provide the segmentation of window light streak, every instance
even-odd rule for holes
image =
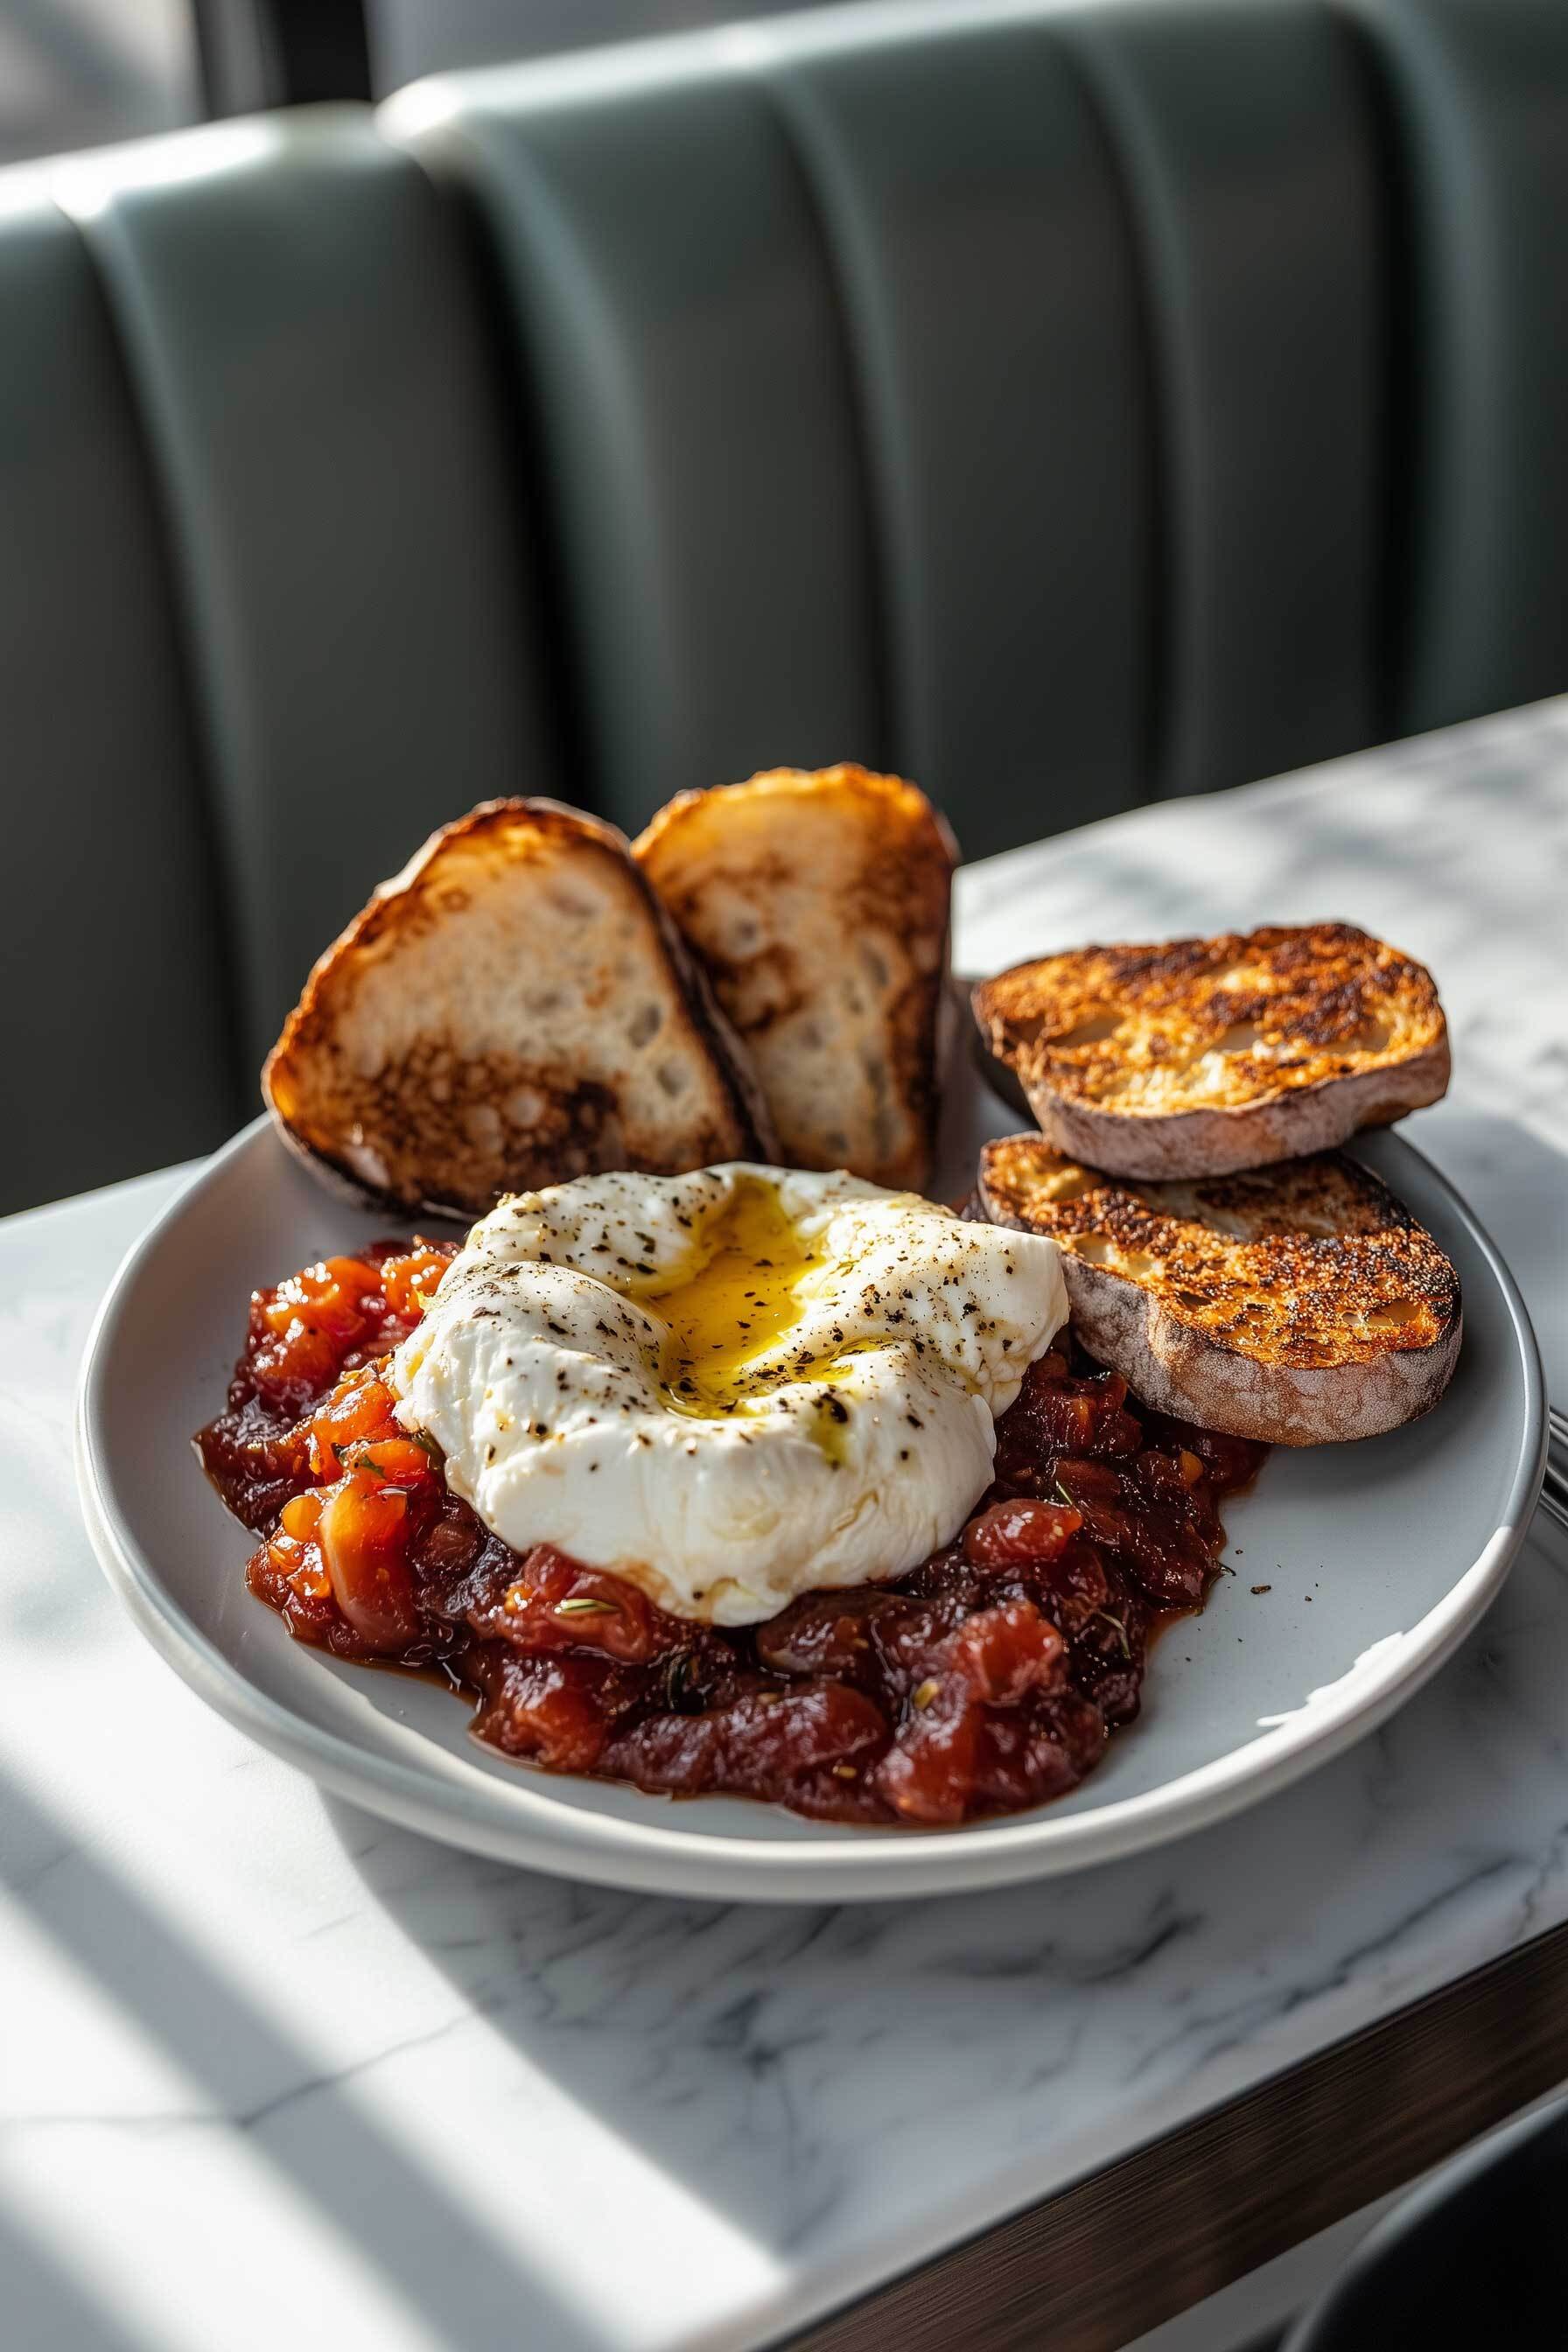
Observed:
[[[630,2352],[667,2338],[670,2327],[763,2303],[787,2281],[787,2268],[740,2222],[662,2162],[657,2143],[631,2139],[552,2072],[547,2024],[524,2047],[454,1990],[447,1974],[388,1921],[342,1853],[334,1856],[357,1901],[345,1932],[309,1946],[310,1972],[292,1963],[300,1929],[278,1922],[275,1888],[253,1907],[190,1865],[161,1867],[157,1836],[133,1886],[95,1835],[94,1780],[53,1758],[47,1778],[22,1748],[0,1752],[14,1813],[33,1807],[53,1845],[82,1847],[58,1864],[34,1906],[40,1930],[60,1944],[94,1999],[118,2005],[152,2057],[192,2114],[149,2116],[142,2185],[166,2207],[165,2181],[190,2140],[216,2181],[230,2166],[233,2186],[214,2197],[214,2231],[234,2217],[240,2238],[224,2262],[238,2263],[265,2215],[278,2248],[303,2247],[323,2281],[350,2274],[400,2322],[384,2352],[431,2352],[416,2306],[449,2290],[438,2273],[449,2252],[455,2293],[466,2281],[493,2306],[534,2294],[562,2315],[566,2339],[611,2340]],[[57,2137],[110,2131],[102,2198],[135,2120],[69,2124]],[[102,2257],[115,2294],[134,2252],[109,2231]],[[583,2045],[580,2021],[559,2028],[563,2057]],[[26,2132],[30,2165],[51,2135],[42,2124]],[[248,2137],[224,2121],[234,2109],[257,2114]],[[191,2352],[210,2352],[211,2333],[191,2337]],[[53,2218],[64,2227],[65,2186]]]

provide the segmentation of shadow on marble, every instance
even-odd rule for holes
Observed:
[[[807,1909],[700,1905],[579,1887],[464,1856],[324,1798],[329,1816],[372,1895],[455,1989],[537,2069],[781,2259],[856,2245],[879,2224],[941,2206],[945,2186],[926,2163],[928,2117],[942,2114],[955,2179],[997,2179],[1034,2164],[1089,2163],[1110,2115],[1124,2147],[1133,2114],[1226,2096],[1276,2043],[1284,2063],[1304,2012],[1331,2008],[1347,2031],[1464,1962],[1465,1937],[1521,1939],[1568,1909],[1568,1826],[1550,1811],[1564,1757],[1559,1691],[1568,1674],[1568,1548],[1542,1522],[1494,1610],[1434,1684],[1358,1748],[1255,1810],[1172,1848],[1066,1881],[921,1905]],[[1494,1236],[1535,1305],[1551,1379],[1568,1392],[1568,1161],[1515,1119],[1448,1103],[1424,1117],[1417,1139],[1459,1187],[1482,1198]]]
[[[1425,1990],[1437,1979],[1568,1916],[1568,1798],[1561,1692],[1568,1678],[1568,1545],[1527,1551],[1494,1611],[1434,1685],[1361,1747],[1250,1813],[1172,1848],[1071,1880],[930,1904],[801,1910],[682,1903],[588,1889],[475,1860],[322,1797],[326,1816],[378,1910],[454,1990],[483,2032],[499,2093],[491,2129],[524,2167],[550,2157],[531,2133],[531,2087],[552,2087],[790,2270],[885,2258],[887,2269],[1068,2179]],[[583,2316],[374,2110],[353,2070],[336,2074],[165,1924],[147,1895],[16,1790],[5,1791],[16,1900],[196,2086],[188,2128],[237,2128],[395,2288],[452,2352],[487,2352],[515,2338],[521,2297],[539,2316],[541,2338],[567,2348],[589,2342]],[[1513,1121],[1445,1106],[1419,1138],[1466,1191],[1473,1176],[1500,1243],[1538,1300],[1562,1273],[1543,1210],[1563,1204],[1563,1160]],[[29,2240],[0,2257],[75,2349],[140,2352],[72,2307],[86,2293]],[[941,2117],[944,2159],[931,2164],[931,2118]]]
[[[580,2314],[556,2309],[536,2270],[525,2272],[430,2170],[383,2130],[357,2098],[353,2073],[323,2076],[316,2060],[163,1923],[129,1881],[91,1854],[10,1778],[0,1775],[8,1853],[28,1860],[0,1870],[0,1882],[69,1961],[97,1982],[200,2089],[204,2105],[181,2123],[237,2130],[374,2265],[451,2352],[487,2352],[519,2340],[520,2312],[536,2313],[552,2346],[588,2346]],[[122,2336],[30,2239],[13,2243],[17,2220],[0,2216],[0,2274],[6,2304],[2,2340],[19,2348],[58,2343],[74,2352],[135,2352],[144,2338]],[[13,2322],[31,2294],[57,2331],[16,2335]],[[462,2305],[453,2304],[453,2280],[463,2284]]]
[[[18,2352],[46,2352],[46,2347],[58,2347],[58,2352],[145,2352],[145,2338],[124,2332],[112,2313],[84,2288],[26,2228],[20,2215],[0,2210],[0,2282],[4,2282],[5,2340]]]
[[[475,1859],[322,1799],[339,1838],[379,1905],[536,2077],[542,2075],[778,2260],[820,2263],[919,2225],[964,2224],[948,2184],[995,2183],[994,2212],[1083,2172],[1173,2116],[1216,2104],[1317,2041],[1354,2028],[1466,1966],[1470,1943],[1522,1940],[1568,1908],[1567,1824],[1525,1811],[1555,1802],[1535,1751],[1563,1761],[1560,1691],[1568,1671],[1568,1585],[1546,1551],[1531,1546],[1487,1622],[1433,1685],[1354,1750],[1249,1812],[1171,1848],[1067,1880],[922,1904],[805,1908],[700,1904],[592,1889]],[[942,2117],[945,2163],[930,2163],[931,2116]]]

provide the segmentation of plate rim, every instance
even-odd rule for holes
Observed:
[[[1369,1691],[1349,1673],[1343,1693],[1292,1711],[1288,1737],[1247,1742],[1158,1787],[1075,1815],[1056,1814],[1048,1805],[977,1835],[867,1831],[851,1837],[773,1840],[707,1834],[568,1806],[526,1785],[445,1791],[417,1765],[374,1754],[349,1738],[311,1722],[258,1687],[184,1612],[118,1506],[104,1454],[100,1415],[109,1350],[145,1264],[195,1202],[272,1131],[263,1113],[205,1161],[129,1246],[95,1314],[84,1350],[73,1418],[77,1475],[88,1535],[105,1574],[142,1633],[190,1687],[228,1722],[337,1795],[438,1841],[525,1867],[639,1892],[763,1902],[894,1901],[921,1895],[966,1893],[1084,1870],[1159,1846],[1226,1820],[1316,1769],[1384,1722],[1439,1669],[1494,1600],[1527,1533],[1544,1467],[1547,1433],[1542,1366],[1529,1314],[1515,1280],[1484,1226],[1441,1170],[1403,1136],[1374,1130],[1420,1161],[1484,1260],[1501,1299],[1523,1370],[1526,1410],[1502,1518],[1477,1558],[1404,1636],[1397,1665]]]

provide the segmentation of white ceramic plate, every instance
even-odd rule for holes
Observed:
[[[1175,1838],[1247,1805],[1328,1759],[1384,1718],[1441,1664],[1498,1591],[1533,1507],[1545,1445],[1542,1378],[1524,1306],[1489,1239],[1436,1170],[1392,1133],[1363,1138],[1357,1150],[1439,1237],[1461,1275],[1467,1333],[1456,1381],[1436,1413],[1394,1436],[1357,1445],[1271,1455],[1256,1490],[1226,1509],[1235,1573],[1221,1579],[1203,1616],[1174,1627],[1154,1654],[1142,1716],[1073,1795],[1027,1815],[949,1832],[836,1830],[741,1800],[670,1801],[510,1765],[468,1738],[464,1704],[420,1680],[341,1664],[290,1641],[278,1617],[247,1595],[240,1570],[250,1546],[200,1475],[189,1439],[218,1408],[242,1335],[248,1288],[395,1227],[323,1193],[259,1121],[221,1152],[131,1252],[105,1301],[89,1344],[79,1398],[78,1442],[85,1513],[100,1560],[142,1630],[189,1685],[232,1722],[341,1795],[419,1831],[484,1853],[584,1880],[702,1897],[790,1901],[881,1899],[973,1889],[1073,1870]],[[956,1192],[979,1136],[1019,1124],[972,1074],[954,1073],[944,1150]]]

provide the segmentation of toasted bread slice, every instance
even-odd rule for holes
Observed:
[[[487,803],[434,835],[321,957],[263,1071],[263,1093],[287,1139],[318,1169],[374,1202],[471,1217],[504,1193],[614,1168],[675,1173],[718,1160],[772,1157],[773,1139],[760,1093],[728,1024],[616,828],[546,800]]]
[[[929,1177],[936,1114],[936,1027],[947,954],[952,869],[958,855],[950,830],[915,786],[852,765],[815,772],[777,770],[729,787],[683,793],[660,812],[634,846],[641,866],[707,970],[719,1000],[752,1054],[788,1164],[850,1171],[890,1187],[921,1190]]]
[[[992,1221],[1047,1235],[1059,1243],[1074,1326],[1089,1350],[1122,1375],[1146,1403],[1211,1428],[1276,1444],[1306,1445],[1382,1434],[1432,1409],[1448,1384],[1461,1344],[1458,1277],[1435,1240],[1374,1176],[1336,1151],[1221,1178],[1130,1186],[1072,1161],[1039,1136],[1019,1136],[986,1145],[978,1174],[980,1203]]]
[[[1430,974],[1420,964],[1349,924],[1327,923],[1140,946],[1094,946],[1017,966],[973,991],[973,1014],[991,1053],[1016,1072],[1041,1130],[1064,1151],[1112,1173],[1156,1179],[1222,1174],[1334,1146],[1362,1128],[1387,1124],[1445,1094],[1451,1070],[1447,1025]]]

